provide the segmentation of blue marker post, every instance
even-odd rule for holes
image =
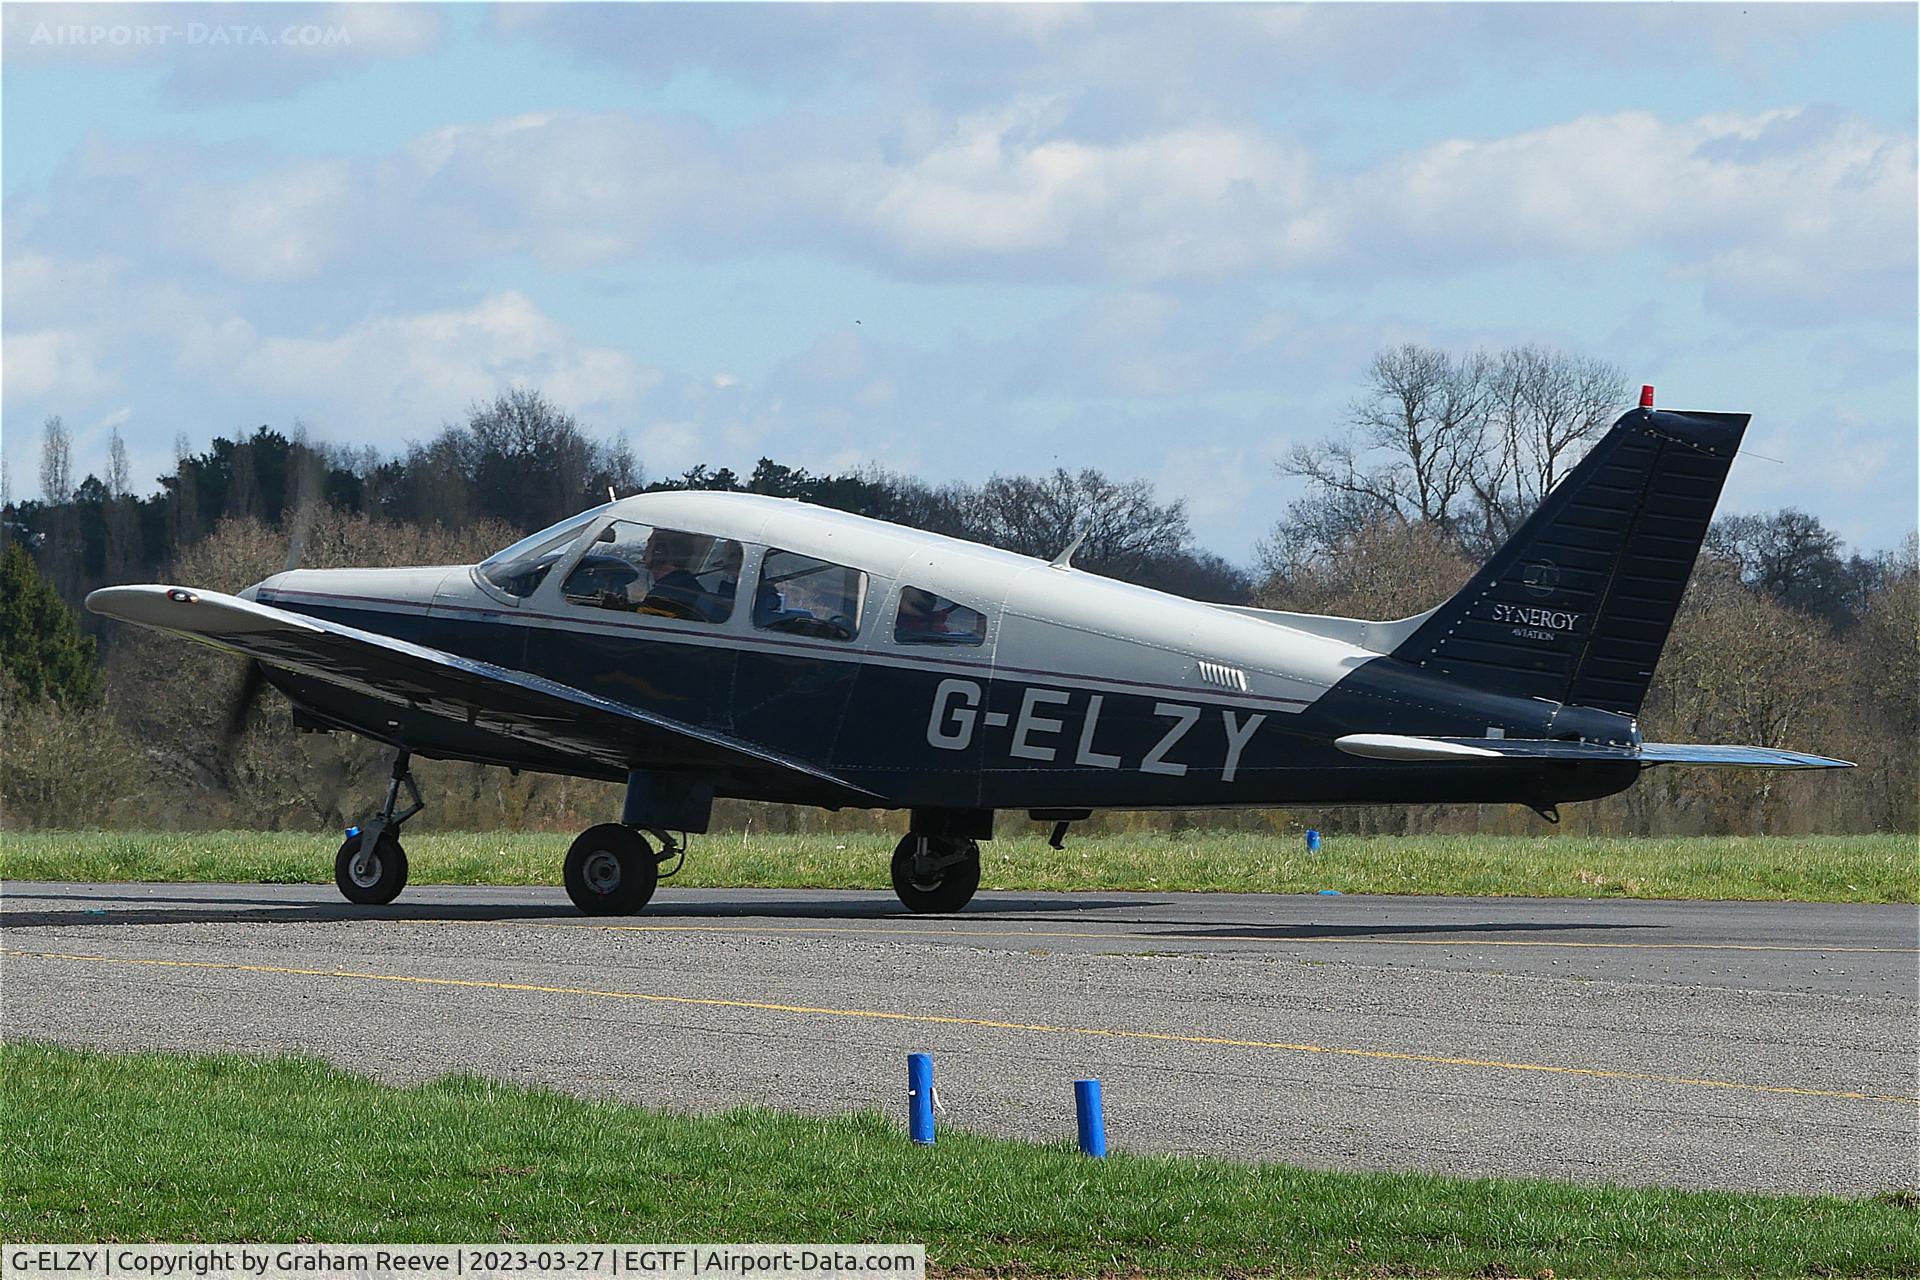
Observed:
[[[933,1100],[933,1067],[931,1055],[924,1053],[912,1053],[908,1058],[909,1133],[913,1144],[932,1145],[935,1141],[935,1130]]]
[[[1085,1155],[1092,1157],[1105,1157],[1106,1149],[1101,1082],[1097,1079],[1083,1079],[1074,1081],[1079,1150]]]
[[[1317,853],[1321,848],[1321,833],[1315,829],[1308,829],[1305,833],[1305,848],[1310,853]]]

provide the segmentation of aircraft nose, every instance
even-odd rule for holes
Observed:
[[[336,608],[424,609],[431,604],[438,586],[451,570],[446,566],[425,567],[298,569],[279,573],[255,583],[242,597],[278,607],[299,610],[309,605]]]

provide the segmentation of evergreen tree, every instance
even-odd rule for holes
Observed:
[[[0,668],[8,682],[29,698],[49,697],[68,706],[92,703],[98,690],[99,675],[95,660],[95,640],[81,635],[74,615],[50,584],[40,577],[29,554],[17,543],[9,543],[0,555]]]

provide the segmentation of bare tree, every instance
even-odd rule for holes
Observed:
[[[130,466],[125,442],[117,426],[112,429],[109,442],[109,457],[107,483],[109,495],[115,499],[124,498],[131,492]]]
[[[1407,344],[1380,352],[1368,368],[1364,393],[1350,408],[1351,435],[1295,448],[1280,468],[1303,479],[1356,516],[1387,515],[1453,529],[1473,491],[1473,481],[1487,447],[1491,362],[1480,352],[1457,357],[1434,348]]]
[[[130,465],[125,442],[117,426],[110,433],[107,478],[108,501],[104,513],[104,569],[110,581],[121,582],[132,576],[141,559],[139,519],[135,503],[131,496]]]
[[[1524,520],[1616,416],[1627,395],[1624,375],[1608,362],[1529,344],[1501,352],[1487,372],[1491,440],[1479,459],[1472,481],[1482,518],[1479,534],[1487,544],[1497,544]]]
[[[71,464],[71,436],[58,414],[45,419],[40,465],[40,480],[44,500],[49,504],[57,505],[70,501],[73,491]]]
[[[1831,634],[1823,624],[1744,586],[1734,565],[1710,555],[1702,559],[1695,572],[1641,714],[1646,736],[1663,740],[1746,743],[1777,749],[1822,739],[1821,722],[1841,688],[1841,666],[1832,660]],[[1675,771],[1643,781],[1640,803],[1676,814],[1691,810],[1703,829],[1761,834],[1774,830],[1781,815],[1777,802],[1787,781],[1771,770]]]
[[[1382,517],[1329,546],[1288,555],[1270,544],[1261,550],[1267,579],[1254,598],[1263,607],[1351,617],[1389,619],[1405,616],[1444,601],[1466,581],[1474,567],[1455,542],[1433,525]]]
[[[1478,351],[1457,355],[1411,343],[1379,352],[1367,370],[1363,393],[1350,408],[1351,433],[1294,449],[1280,464],[1281,472],[1306,479],[1308,491],[1276,529],[1270,545],[1325,551],[1382,517],[1431,524],[1481,554],[1507,538],[1608,424],[1625,395],[1622,375],[1610,363],[1533,345],[1512,348],[1493,355]]]
[[[1075,563],[1112,574],[1128,574],[1156,555],[1183,548],[1190,537],[1183,501],[1160,504],[1147,480],[1117,482],[1090,468],[1074,473],[1060,468],[1045,476],[992,477],[967,502],[975,536],[994,545],[1049,559],[1084,535]]]

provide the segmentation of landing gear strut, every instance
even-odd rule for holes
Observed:
[[[410,755],[403,749],[396,754],[382,810],[347,831],[347,838],[335,856],[335,880],[338,890],[350,901],[365,905],[382,905],[392,902],[405,887],[409,868],[399,835],[402,824],[424,808],[422,797],[410,771]],[[406,809],[395,811],[403,787],[410,796]]]
[[[934,836],[910,832],[899,842],[892,857],[891,876],[897,895],[909,910],[918,913],[953,913],[965,907],[978,888],[981,868],[978,845],[973,839],[950,836]]]

